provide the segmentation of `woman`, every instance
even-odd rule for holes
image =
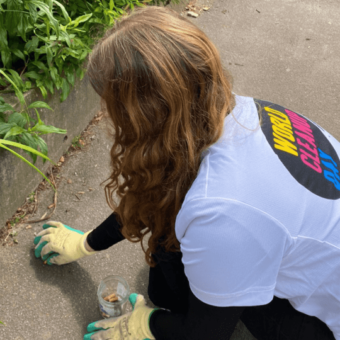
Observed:
[[[125,238],[133,242],[141,242],[150,233],[145,256],[150,267],[149,296],[158,309],[148,308],[141,294],[137,296],[133,312],[115,321],[108,319],[90,324],[84,339],[229,339],[239,318],[257,339],[290,339],[340,339],[340,189],[339,162],[340,144],[330,135],[305,117],[278,105],[233,94],[230,78],[222,66],[218,51],[205,34],[189,21],[170,9],[150,7],[134,11],[115,24],[93,50],[88,68],[91,83],[104,102],[115,131],[114,144],[111,150],[112,173],[105,188],[107,202],[115,212],[96,229],[85,234],[56,222],[49,222],[35,240],[36,255],[51,264],[64,264],[107,248]],[[113,199],[114,192],[120,198],[119,204]]]

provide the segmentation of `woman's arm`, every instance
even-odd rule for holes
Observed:
[[[218,307],[209,305],[204,303],[194,296],[190,289],[189,298],[188,310],[186,314],[176,314],[163,310],[157,310],[151,315],[149,324],[151,332],[155,336],[156,340],[205,340],[209,339],[220,340],[228,340],[233,333],[236,325],[243,311],[247,307]]]
[[[119,242],[126,238],[121,234],[120,229],[121,227],[117,219],[117,215],[113,212],[109,217],[88,235],[86,241],[85,246],[88,251],[98,251],[106,249]],[[92,250],[88,249],[91,248]]]

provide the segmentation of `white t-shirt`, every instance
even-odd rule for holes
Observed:
[[[262,109],[262,122],[260,126],[257,105],[253,98],[236,96],[236,105],[232,113],[225,118],[224,133],[219,141],[203,152],[201,165],[196,179],[187,193],[176,220],[176,235],[181,245],[182,259],[192,292],[203,302],[216,306],[251,306],[268,304],[274,296],[287,299],[295,309],[305,314],[319,318],[332,330],[336,339],[340,339],[340,188],[339,166],[340,143],[328,133],[305,117],[272,103],[257,100]]]

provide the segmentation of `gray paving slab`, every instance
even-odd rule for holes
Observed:
[[[338,42],[340,31],[338,1],[290,0],[253,1],[237,0],[207,0],[204,4],[211,5],[210,9],[199,17],[190,19],[208,35],[220,51],[222,60],[234,77],[234,91],[239,94],[258,97],[278,103],[304,114],[325,128],[340,140],[340,123],[338,106],[340,102],[340,46]],[[41,230],[42,222],[26,230],[24,225],[16,228],[18,245],[0,248],[0,318],[7,326],[0,326],[0,339],[7,340],[81,340],[86,330],[87,324],[100,318],[96,293],[100,280],[113,273],[125,277],[133,291],[147,295],[148,270],[140,245],[124,241],[107,250],[64,266],[44,266],[40,260],[35,259],[33,249],[33,235]],[[95,138],[87,149],[69,158],[62,167],[60,175],[64,178],[59,187],[58,206],[53,219],[84,231],[94,228],[110,214],[110,209],[106,204],[103,187],[99,185],[109,174],[109,151],[112,141],[106,132],[107,125],[103,119],[93,130]],[[40,203],[36,217],[41,217],[52,202],[53,192],[46,189],[39,198]],[[240,322],[232,340],[254,340]],[[84,191],[79,200],[73,194]],[[67,184],[67,179],[72,179],[72,184]]]

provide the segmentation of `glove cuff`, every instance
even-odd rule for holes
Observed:
[[[91,230],[87,232],[82,236],[81,241],[79,245],[81,252],[86,256],[88,256],[96,253],[97,251],[90,252],[85,248],[85,244],[88,234],[92,232],[92,230]]]

